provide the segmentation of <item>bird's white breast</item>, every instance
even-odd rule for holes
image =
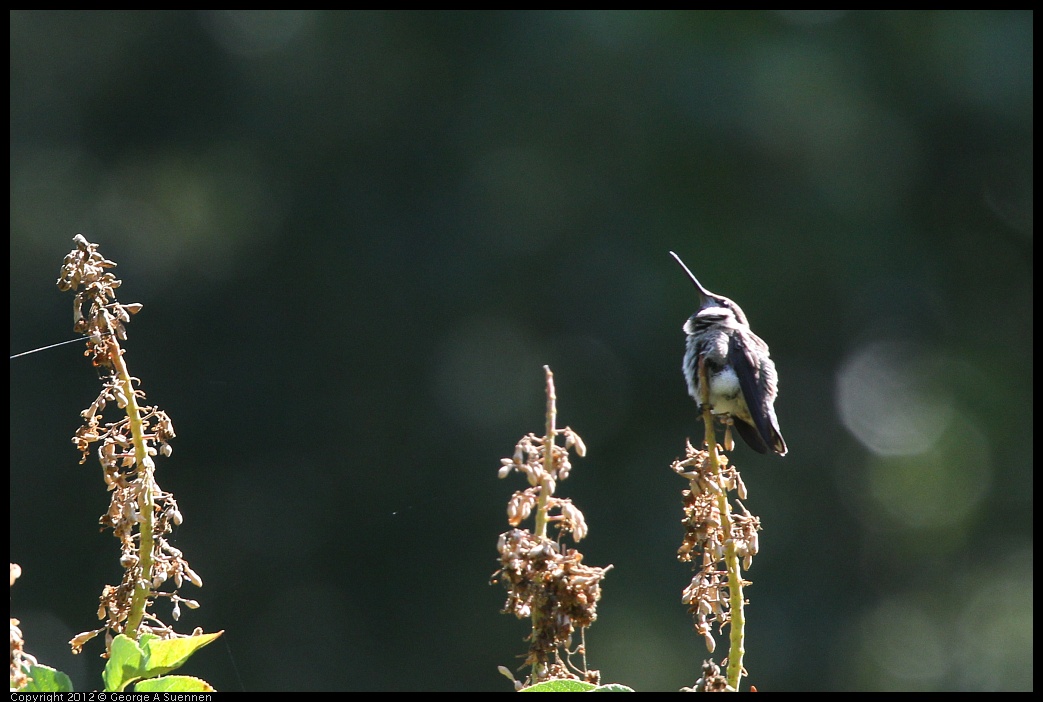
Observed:
[[[741,395],[741,389],[737,374],[729,365],[708,378],[710,389],[710,401],[713,407],[713,414],[727,414],[740,417],[747,415],[745,403]]]

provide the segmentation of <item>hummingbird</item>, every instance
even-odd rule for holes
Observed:
[[[732,299],[707,291],[675,252],[670,252],[695,285],[700,298],[699,308],[684,324],[683,329],[687,337],[682,369],[686,379],[689,393],[701,410],[703,397],[698,365],[703,364],[708,384],[708,403],[713,414],[722,417],[727,426],[734,425],[747,444],[759,453],[773,452],[783,457],[787,452],[787,446],[781,434],[773,404],[777,395],[777,373],[766,343],[752,331],[743,310]]]

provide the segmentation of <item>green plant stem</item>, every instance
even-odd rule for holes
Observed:
[[[132,434],[139,487],[137,499],[141,520],[138,524],[139,542],[139,560],[137,567],[141,573],[136,583],[124,633],[137,641],[139,628],[144,616],[152,590],[152,575],[154,544],[153,531],[154,511],[154,476],[150,466],[152,461],[148,454],[140,408],[137,403],[133,382],[125,363],[118,342],[113,338],[111,342],[113,350],[111,360],[119,378],[127,401],[126,411]]]
[[[548,522],[547,518],[548,504],[555,474],[554,463],[554,447],[556,432],[556,397],[552,371],[548,366],[544,366],[547,382],[547,400],[545,436],[543,444],[544,464],[544,474],[538,499],[535,522],[536,536],[541,539],[546,538]]]
[[[729,685],[734,690],[738,692],[743,670],[744,644],[744,598],[740,563],[732,533],[731,509],[726,490],[722,486],[717,494],[717,498],[721,521],[721,528],[724,533],[725,561],[728,573],[729,609],[729,632],[730,636],[728,662],[726,677]],[[702,389],[702,403],[705,438],[712,473],[718,486],[722,485],[713,414],[709,402],[709,388],[704,363],[700,361],[698,370]]]
[[[553,379],[553,374],[549,367],[545,365],[544,369],[546,374],[547,386],[546,432],[543,443],[544,470],[539,493],[535,517],[535,536],[542,541],[547,538],[549,500],[555,481],[554,458],[554,447],[556,432],[556,397]],[[541,616],[539,608],[534,608],[532,615],[533,636],[541,628],[539,617]],[[533,662],[532,669],[532,681],[538,680],[540,672],[538,662]]]

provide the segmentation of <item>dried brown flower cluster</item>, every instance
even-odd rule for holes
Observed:
[[[27,672],[31,667],[37,665],[37,659],[24,650],[24,642],[19,620],[10,617],[10,687],[12,691],[20,689],[30,682]],[[22,573],[20,566],[14,563],[10,563],[10,582],[11,588]]]
[[[689,480],[689,489],[682,491],[685,535],[678,553],[679,560],[693,563],[696,572],[681,598],[693,616],[696,630],[702,635],[709,651],[713,652],[717,646],[711,630],[715,623],[723,633],[725,624],[741,624],[743,599],[742,588],[750,583],[742,578],[741,571],[750,567],[759,547],[757,531],[761,528],[759,519],[748,512],[741,502],[736,501],[741,511],[733,510],[728,501],[728,494],[734,490],[740,498],[746,499],[746,488],[736,468],[728,465],[727,458],[718,451],[695,450],[690,443],[686,446],[686,458],[673,463],[672,470]]]
[[[102,374],[102,390],[89,407],[81,413],[84,423],[72,438],[84,463],[93,443],[100,443],[98,454],[108,490],[112,492],[109,508],[99,522],[112,530],[121,544],[122,582],[104,587],[97,616],[106,623],[101,628],[79,634],[70,643],[76,654],[93,637],[106,630],[108,644],[115,632],[135,637],[146,631],[165,639],[179,636],[148,609],[159,596],[171,599],[174,619],[179,619],[181,603],[190,608],[199,606],[195,601],[181,597],[178,590],[185,580],[201,587],[202,582],[179,551],[164,538],[183,519],[173,495],[160,489],[154,477],[156,455],[170,456],[170,441],[175,435],[170,418],[160,409],[144,404],[145,392],[135,387],[141,382],[128,373],[120,343],[127,339],[125,324],[143,306],[117,302],[115,292],[121,283],[109,270],[117,265],[98,254],[97,247],[78,234],[74,239],[76,246],[65,258],[57,285],[62,291],[74,291],[74,331],[87,335],[88,355]],[[122,412],[119,420],[104,423],[103,413],[112,403]],[[174,582],[173,590],[159,590],[168,581]]]
[[[726,677],[722,675],[720,667],[711,661],[704,661],[702,668],[702,677],[699,678],[693,688],[683,688],[682,692],[725,692],[734,691],[734,688],[730,687]]]
[[[581,633],[596,620],[596,604],[601,596],[601,582],[611,566],[601,568],[584,565],[582,552],[561,543],[567,533],[577,542],[587,535],[587,525],[581,511],[568,499],[553,496],[558,482],[567,478],[570,469],[569,450],[574,449],[579,456],[585,455],[586,449],[580,437],[568,427],[558,430],[553,427],[556,410],[552,373],[545,366],[548,394],[547,433],[543,438],[530,434],[519,441],[512,457],[501,460],[499,475],[502,479],[514,471],[524,474],[531,487],[514,493],[508,504],[508,522],[514,528],[500,535],[497,546],[501,567],[493,574],[492,581],[504,584],[508,594],[503,612],[531,619],[533,627],[528,639],[531,644],[524,663],[532,668],[531,676],[520,687],[551,679],[574,678],[596,683],[599,673],[571,665],[569,658],[572,636],[578,629]],[[533,532],[516,527],[531,516],[536,519]],[[558,539],[547,537],[547,527],[552,524],[558,528]],[[565,446],[555,445],[556,435],[565,436]]]

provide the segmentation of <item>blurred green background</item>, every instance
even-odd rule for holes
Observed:
[[[373,12],[11,12],[11,354],[71,337],[71,300],[53,285],[77,231],[119,263],[123,301],[146,305],[129,327],[127,361],[151,400],[170,413],[179,436],[157,475],[186,515],[173,540],[206,582],[178,628],[227,632],[188,666],[221,689],[508,690],[495,666],[519,666],[526,624],[499,614],[504,589],[489,585],[509,495],[524,483],[495,476],[521,435],[543,428],[543,363],[556,372],[560,420],[585,438],[589,453],[558,488],[587,514],[586,563],[613,566],[588,642],[590,663],[608,680],[661,691],[693,683],[707,653],[679,599],[689,571],[678,562],[681,481],[668,466],[702,430],[682,379],[683,323],[696,307],[694,289],[666,252],[676,250],[709,289],[737,300],[770,347],[781,377],[777,413],[791,453],[783,459],[733,451],[765,530],[750,575],[746,669],[759,690],[1023,690],[1032,688],[1032,12],[688,12],[377,13]],[[80,467],[70,438],[99,384],[73,344],[11,362],[11,558],[25,569],[10,598],[32,654],[70,673],[79,688],[98,687],[98,642],[74,659],[64,642],[91,627],[102,584],[119,580],[117,542],[96,528],[108,501],[96,460]]]

